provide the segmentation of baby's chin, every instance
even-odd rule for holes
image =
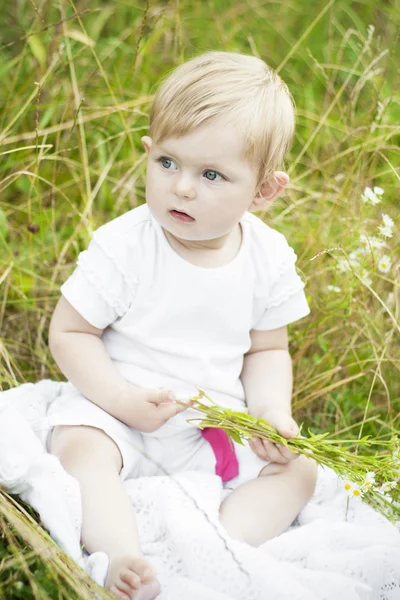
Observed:
[[[162,212],[149,206],[150,211],[155,219],[162,228],[166,234],[169,234],[179,241],[196,242],[208,242],[212,245],[220,246],[224,241],[230,235],[237,225],[230,228],[226,226],[224,227],[216,227],[214,222],[211,226],[201,223],[198,219],[190,220],[180,220],[174,217],[168,212]]]
[[[184,231],[183,232],[175,228],[168,227],[161,224],[163,229],[166,234],[168,234],[179,241],[196,242],[208,242],[208,241],[212,242],[214,238],[211,236],[206,234],[202,235],[194,231],[189,233]]]
[[[204,234],[204,236],[196,235],[194,231],[191,235],[187,234],[182,234],[171,229],[167,229],[163,227],[165,235],[170,243],[174,240],[181,246],[185,247],[192,252],[208,250],[221,250],[224,246],[230,234],[218,237],[212,237],[209,235]]]

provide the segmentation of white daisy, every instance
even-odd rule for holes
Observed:
[[[350,266],[348,261],[346,258],[342,257],[337,260],[337,265],[340,272],[345,273],[343,272],[347,272],[350,270]]]
[[[366,285],[371,286],[372,284],[372,280],[369,275],[368,271],[366,269],[362,269],[359,274],[362,280]]]
[[[346,491],[348,495],[350,495],[352,488],[352,482],[348,481],[345,481],[343,485],[344,490]]]
[[[349,255],[349,260],[350,264],[354,267],[359,267],[360,265],[359,254],[360,256],[360,250],[354,250],[356,251],[352,251]]]
[[[364,203],[370,203],[373,205],[379,204],[380,200],[376,193],[370,188],[366,187],[361,197]]]
[[[380,492],[384,494],[388,492],[395,488],[397,484],[397,482],[393,481],[389,481],[391,482],[386,482],[381,485],[379,489]]]
[[[365,477],[365,479],[361,487],[362,487],[363,490],[366,491],[370,489],[374,486],[375,482],[375,473],[373,472],[368,472]]]
[[[385,237],[389,238],[393,237],[393,228],[385,225],[380,225],[378,228],[381,235]]]
[[[384,273],[388,273],[390,271],[391,265],[391,259],[388,255],[384,255],[380,260],[378,264],[378,268],[380,272]]]
[[[386,242],[383,240],[375,236],[370,237],[364,233],[360,233],[360,241],[362,245],[360,249],[363,253],[370,252],[371,249],[380,249],[386,246]]]
[[[363,495],[363,490],[358,485],[353,483],[353,486],[351,496],[355,498],[361,498]]]
[[[386,214],[382,214],[382,219],[384,223],[385,226],[392,228],[394,227],[394,222],[392,218],[388,215]]]
[[[337,286],[329,285],[328,284],[327,288],[330,292],[331,291],[338,293],[341,292],[341,288]]]
[[[363,491],[359,485],[354,482],[348,480],[346,481],[345,481],[343,486],[345,490],[350,498],[361,498],[363,495]]]

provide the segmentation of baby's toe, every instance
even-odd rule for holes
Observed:
[[[135,573],[139,576],[142,583],[148,583],[152,581],[156,578],[156,573],[146,560],[142,559],[136,559],[133,564],[131,568]]]
[[[115,585],[112,585],[109,590],[112,595],[118,600],[131,600],[131,595],[122,591]]]
[[[138,588],[141,584],[141,579],[140,575],[139,575],[131,569],[125,569],[121,571],[120,576],[121,581],[128,585],[132,590],[132,588],[134,589]]]
[[[130,600],[132,596],[134,591],[136,591],[136,588],[132,586],[125,580],[123,579],[122,574],[122,572],[120,576],[115,583],[116,587],[123,593],[127,594],[129,598]]]
[[[147,567],[144,571],[141,577],[142,584],[143,583],[148,584],[153,582],[156,578],[157,574],[156,573],[152,568],[148,567]]]
[[[153,580],[152,582],[142,585],[134,596],[135,600],[154,600],[160,595],[161,589],[159,582],[157,580]]]

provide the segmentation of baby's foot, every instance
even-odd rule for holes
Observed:
[[[136,556],[126,555],[118,557],[111,558],[107,575],[105,587],[119,600],[153,600],[160,594],[160,585],[156,578],[156,573],[149,563],[144,559]]]

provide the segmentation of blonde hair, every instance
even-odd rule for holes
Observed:
[[[169,137],[180,137],[190,132],[197,127],[216,118],[226,118],[228,122],[239,126],[245,135],[244,158],[256,166],[258,173],[257,186],[264,179],[270,177],[276,168],[280,166],[292,142],[294,131],[294,104],[287,86],[275,72],[261,59],[243,54],[218,51],[212,51],[198,56],[179,66],[162,83],[156,95],[151,109],[149,134],[157,145]]]

